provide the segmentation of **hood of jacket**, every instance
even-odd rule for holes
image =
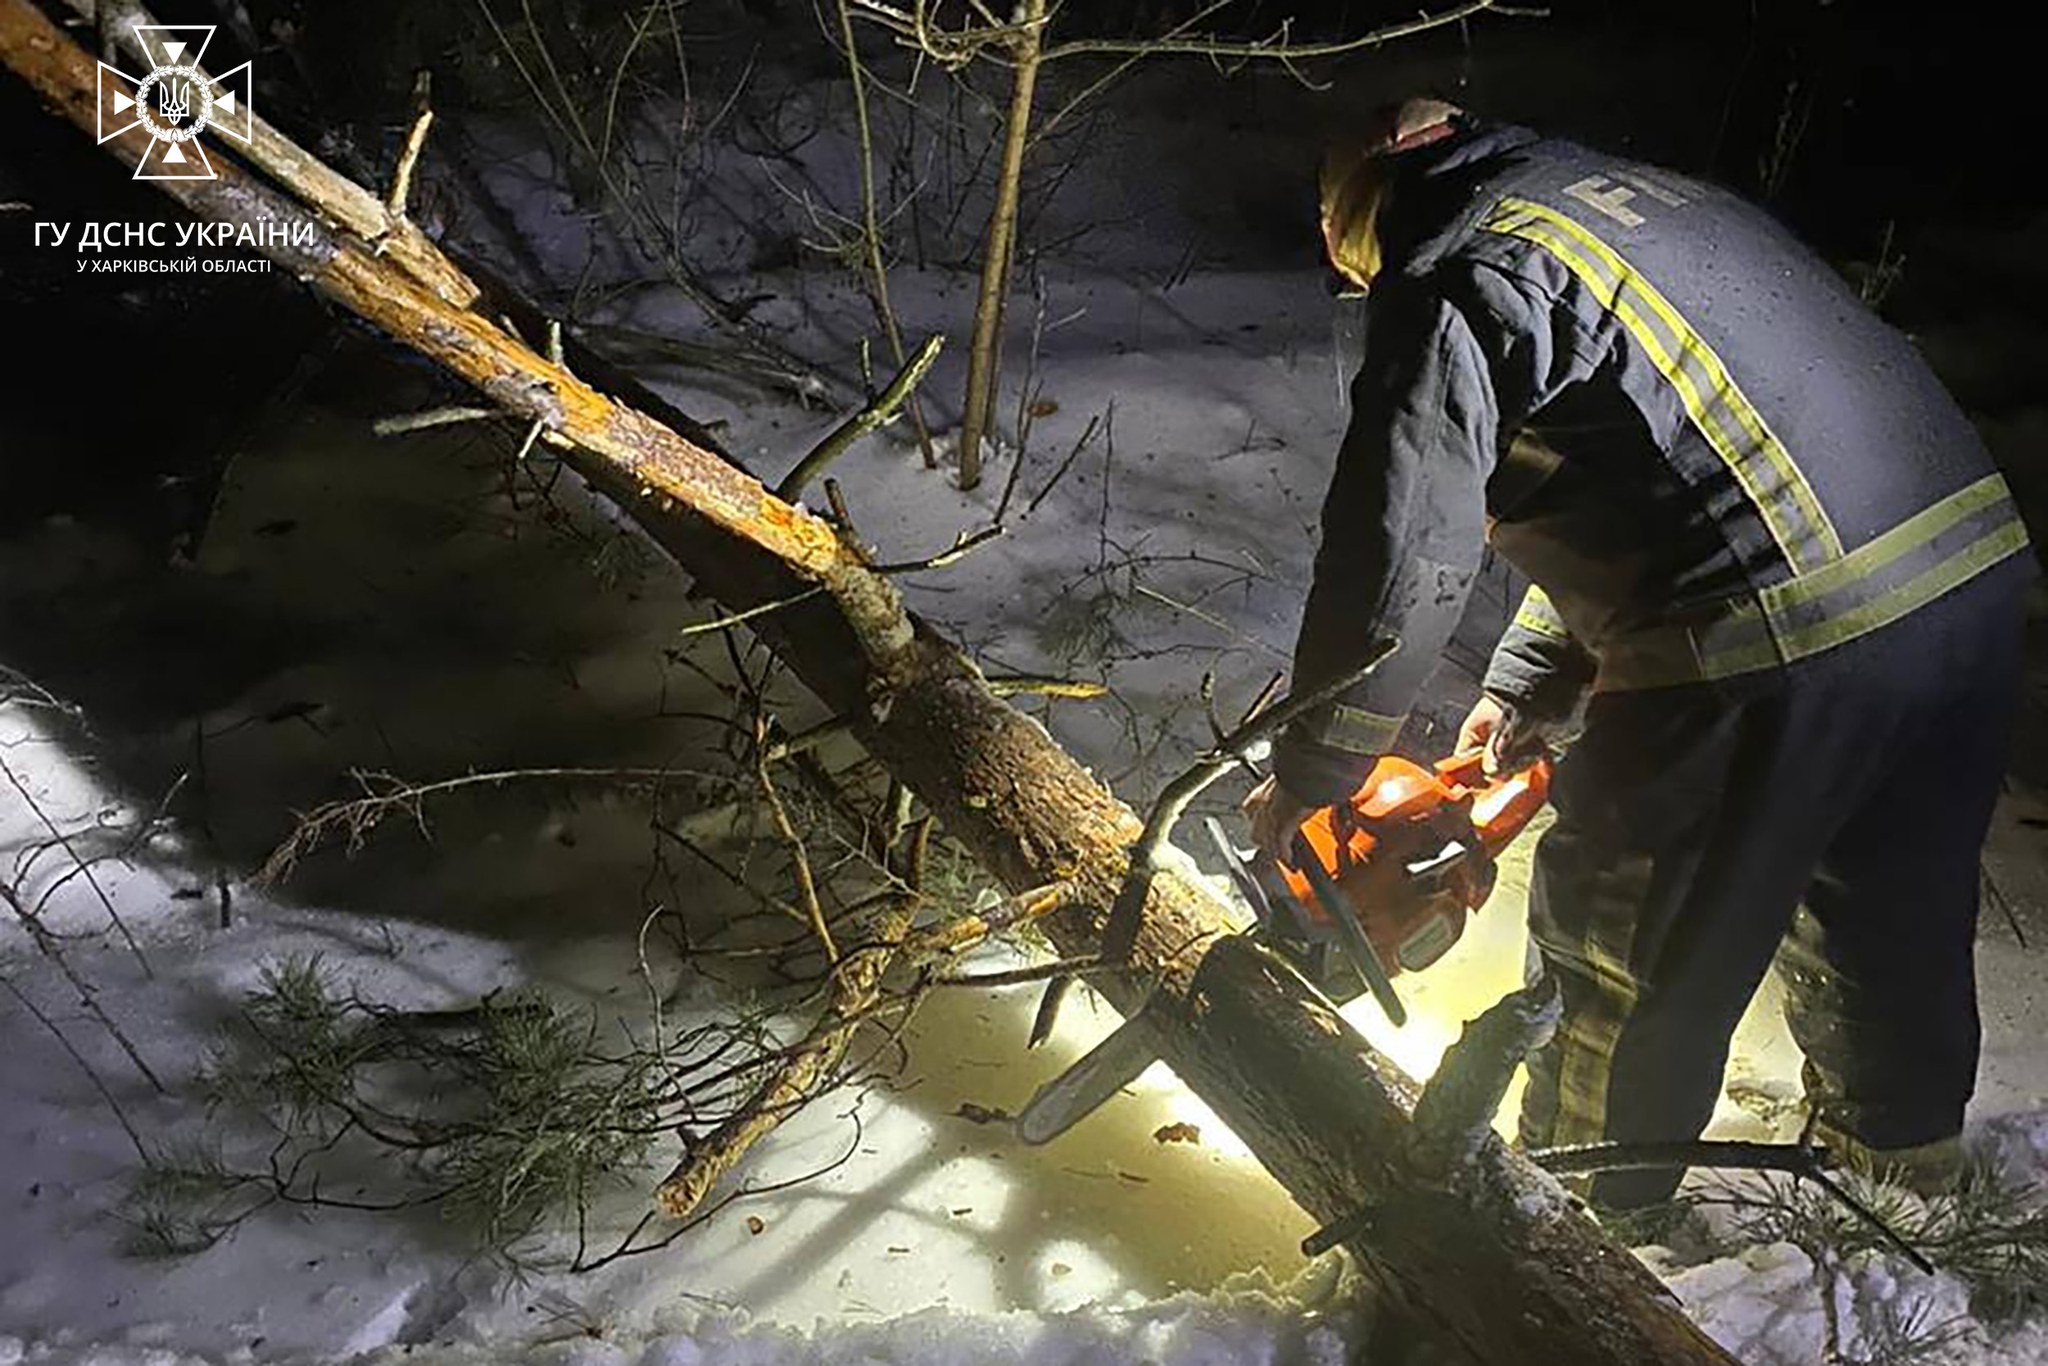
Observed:
[[[1513,125],[1480,123],[1451,137],[1403,154],[1378,226],[1384,271],[1405,276],[1423,276],[1471,236],[1494,200],[1491,185],[1527,161],[1526,151],[1542,140],[1534,130]]]

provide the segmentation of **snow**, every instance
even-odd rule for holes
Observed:
[[[434,807],[432,839],[394,819],[352,860],[324,852],[278,889],[249,879],[291,810],[340,794],[351,766],[428,778],[519,766],[716,762],[709,733],[680,722],[690,679],[660,659],[678,624],[707,614],[610,511],[565,479],[551,513],[506,484],[500,461],[462,429],[374,442],[368,419],[435,401],[425,386],[378,368],[367,400],[342,383],[269,417],[240,459],[198,563],[168,579],[147,573],[117,530],[59,520],[0,549],[0,607],[45,633],[16,665],[90,711],[80,720],[18,700],[0,707],[0,752],[24,791],[0,791],[0,858],[108,1009],[171,1086],[155,1096],[12,923],[0,924],[0,973],[51,1017],[152,1143],[209,1132],[191,1085],[216,1027],[269,963],[313,952],[366,998],[436,1010],[528,982],[626,1019],[644,1000],[636,938],[650,838],[638,803],[538,784],[479,790]],[[1058,1144],[1026,1150],[963,1106],[1010,1110],[1117,1021],[1084,993],[1046,1049],[1024,1051],[1032,991],[961,990],[936,996],[908,1034],[909,1068],[893,1086],[827,1098],[788,1124],[745,1168],[759,1187],[829,1168],[813,1180],[739,1200],[668,1251],[591,1273],[504,1277],[431,1216],[268,1210],[204,1253],[162,1262],[133,1257],[117,1214],[136,1159],[90,1078],[13,998],[0,995],[0,1366],[348,1362],[862,1366],[1337,1363],[1357,1358],[1366,1311],[1340,1259],[1302,1260],[1308,1223],[1227,1129],[1161,1065]],[[1343,422],[1329,306],[1315,273],[1260,247],[1210,261],[1169,287],[1171,259],[1224,212],[1182,183],[1123,173],[1161,145],[1201,142],[1191,100],[1175,119],[1111,121],[1085,202],[1111,224],[1081,253],[1042,262],[1046,323],[1032,369],[1044,413],[972,493],[923,465],[904,431],[874,437],[836,465],[860,534],[891,561],[927,555],[988,522],[1015,474],[1007,534],[945,571],[905,577],[906,598],[994,669],[1104,680],[1109,699],[1025,703],[1060,740],[1128,795],[1152,791],[1204,742],[1198,679],[1213,670],[1224,709],[1242,705],[1288,657],[1320,498]],[[1818,1361],[1830,1329],[1850,1359],[1900,1312],[1946,1321],[1966,1310],[1964,1288],[1883,1257],[1818,1269],[1799,1248],[1773,1243],[1690,1265],[1667,1249],[1644,1251],[1704,1328],[1755,1366]],[[1395,1031],[1363,1000],[1345,1014],[1406,1070],[1426,1076],[1466,1020],[1521,981],[1527,840],[1464,939],[1430,974],[1400,981],[1412,1022]],[[2048,1169],[2039,966],[1994,925],[1983,946],[1988,1048],[1975,1139],[2018,1170]],[[842,416],[646,368],[771,483]],[[1797,1120],[1797,1062],[1766,988],[1739,1032],[1716,1134],[1779,1137]],[[622,261],[529,154],[495,169],[507,199],[560,280]],[[816,269],[782,276],[761,316],[842,357],[870,326],[856,282]],[[2036,796],[2020,789],[2003,808],[1988,865],[2017,901],[2046,906]],[[971,279],[903,270],[895,284],[907,336],[961,327]],[[674,1152],[662,1149],[592,1213],[602,1231],[629,1227]],[[609,321],[683,336],[698,325],[670,291],[642,290]],[[724,998],[675,961],[648,969],[686,1021],[716,1013]],[[193,768],[195,726],[205,732],[205,802],[155,817],[172,777]],[[1972,1341],[1973,1359],[2048,1360],[2039,1327]],[[84,853],[122,851],[87,883],[45,838],[44,814]],[[705,923],[742,907],[730,887],[682,883]],[[928,386],[941,427],[965,357],[956,342]],[[733,172],[736,203],[791,202],[744,165]],[[824,194],[845,148],[825,133],[805,153]],[[1020,300],[1008,354],[1018,376],[1033,348],[1030,300]],[[1274,160],[1272,143],[1248,135],[1209,156]],[[219,928],[214,875],[226,863],[234,924]],[[109,929],[109,902],[140,941],[142,964]],[[1165,1123],[1197,1125],[1199,1144],[1156,1142]],[[1059,475],[1094,418],[1097,436]]]
[[[1824,1258],[1818,1267],[1807,1251],[1786,1242],[1773,1242],[1694,1262],[1662,1245],[1637,1249],[1707,1332],[1752,1366],[1789,1366],[1826,1359],[1829,1341],[1840,1359],[1854,1362],[1896,1360],[1901,1339],[1923,1338],[1918,1360],[1949,1363],[2048,1361],[2048,1324],[1986,1325],[1973,1316],[1969,1285],[1938,1268],[1931,1274],[1888,1252]],[[2011,1179],[2039,1182],[2048,1150],[2048,1114],[1998,1116],[1973,1123],[1965,1144],[1973,1158]],[[1722,1243],[1738,1237],[1739,1220],[1727,1205],[1702,1206],[1700,1222]],[[1694,1177],[1694,1183],[1717,1196],[1755,1192],[1756,1177]],[[2036,1204],[2048,1194],[2036,1188]]]
[[[2036,1359],[2016,1352],[2010,1340],[1994,1349],[1982,1332],[1972,1332],[1967,1286],[1946,1274],[1927,1275],[1891,1258],[1863,1255],[1847,1266],[1817,1268],[1806,1252],[1786,1242],[1751,1247],[1738,1255],[1671,1272],[1667,1282],[1702,1328],[1745,1362],[1758,1366],[1790,1366],[1827,1359],[1830,1323],[1841,1360],[1869,1361],[1903,1329],[1953,1333],[1968,1356],[1932,1358],[1985,1360],[1987,1351],[1997,1350],[1997,1359],[2015,1361]]]
[[[1077,1002],[1047,1049],[1023,1053],[1030,992],[944,993],[919,1018],[905,1090],[862,1097],[855,1159],[811,1183],[739,1203],[670,1253],[593,1275],[506,1283],[428,1219],[347,1214],[261,1217],[204,1254],[162,1263],[125,1255],[126,1228],[110,1217],[135,1159],[93,1087],[47,1034],[6,1001],[12,1048],[0,1055],[7,1239],[0,1243],[0,1325],[32,1360],[130,1362],[158,1352],[282,1363],[444,1350],[497,1359],[552,1359],[567,1321],[602,1323],[607,1343],[683,1360],[701,1315],[705,1360],[786,1359],[798,1329],[864,1322],[859,1350],[879,1360],[937,1360],[998,1329],[1036,1362],[1119,1359],[1136,1352],[1235,1361],[1328,1359],[1345,1327],[1305,1320],[1303,1289],[1246,1291],[1230,1278],[1252,1267],[1292,1283],[1308,1224],[1206,1109],[1157,1068],[1120,1104],[1059,1146],[1033,1151],[955,1115],[964,1102],[1008,1109],[1115,1023],[1092,1001]],[[172,591],[199,596],[222,637],[264,622],[320,625],[254,667],[213,659],[231,678],[174,678],[132,641],[133,667],[210,698],[205,717],[213,833],[251,867],[280,833],[280,813],[346,789],[338,776],[354,763],[429,776],[523,763],[688,760],[672,725],[653,718],[663,682],[651,643],[702,612],[659,572],[603,594],[580,549],[506,513],[493,469],[446,445],[369,444],[355,425],[318,411],[291,418],[239,472],[199,567]],[[644,814],[623,800],[516,786],[437,806],[432,845],[396,820],[353,861],[325,853],[276,892],[236,879],[233,929],[217,929],[207,836],[178,818],[94,874],[141,943],[149,975],[107,930],[104,908],[57,849],[26,866],[25,897],[56,889],[46,919],[106,1005],[176,1091],[188,1091],[214,1026],[268,963],[315,952],[362,996],[416,1009],[466,1005],[491,988],[532,980],[600,1004],[634,992],[635,889],[645,857]],[[59,713],[14,703],[0,710],[0,752],[33,801],[89,853],[130,843],[162,792],[119,795],[131,774],[189,759],[190,718],[84,732]],[[10,926],[0,928],[6,974],[54,1017],[153,1141],[205,1131],[195,1102],[154,1098]],[[37,595],[63,604],[120,579],[119,555],[75,527],[55,525],[6,554],[38,569]],[[853,1141],[852,1099],[826,1101],[787,1126],[748,1169],[763,1184],[832,1164]],[[9,867],[42,838],[35,812],[18,797],[0,807]],[[646,1171],[604,1212],[615,1229],[637,1217],[657,1170]],[[1169,1121],[1198,1125],[1201,1144],[1158,1144],[1151,1134]],[[604,509],[565,499],[587,533],[607,526]],[[731,909],[714,886],[696,886],[708,919]],[[1198,1202],[1218,1216],[1200,1228],[1177,1216]],[[862,1360],[833,1339],[816,1360]],[[300,520],[289,536],[258,532],[287,515]],[[139,610],[167,615],[190,605],[156,600]]]

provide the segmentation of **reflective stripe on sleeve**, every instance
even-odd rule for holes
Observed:
[[[1540,587],[1532,584],[1527,590],[1513,619],[1513,626],[1550,639],[1562,641],[1570,638],[1568,629],[1548,597]]]
[[[1388,716],[1344,704],[1335,704],[1316,739],[1327,747],[1361,755],[1381,756],[1390,751],[1405,720],[1404,716]]]

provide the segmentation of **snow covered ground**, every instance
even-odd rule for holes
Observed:
[[[13,921],[1,923],[0,1366],[228,1362],[954,1363],[1335,1363],[1356,1359],[1366,1314],[1338,1259],[1302,1261],[1307,1219],[1163,1066],[1063,1141],[1029,1150],[977,1115],[1010,1109],[1115,1022],[1089,1001],[1070,1006],[1051,1046],[1025,1052],[1031,989],[941,993],[918,1016],[896,1084],[821,1101],[761,1148],[743,1174],[763,1191],[732,1204],[670,1249],[582,1275],[503,1276],[430,1212],[266,1211],[205,1252],[168,1260],[135,1257],[126,1190],[137,1156],[101,1085],[143,1142],[159,1146],[209,1131],[191,1085],[221,1022],[269,963],[311,952],[361,995],[413,1009],[461,1008],[490,990],[536,983],[612,1018],[637,1018],[652,986],[688,1021],[729,1003],[679,960],[641,956],[642,888],[654,841],[639,803],[536,782],[473,790],[433,808],[433,838],[392,820],[353,859],[325,851],[279,888],[249,879],[294,810],[343,793],[353,766],[428,780],[489,768],[712,763],[715,733],[689,722],[691,676],[663,660],[678,625],[707,612],[634,536],[566,478],[546,503],[506,473],[506,436],[467,429],[374,440],[369,420],[436,401],[418,375],[350,346],[304,398],[272,411],[245,444],[197,562],[170,575],[140,561],[117,527],[58,519],[0,548],[0,659],[55,695],[13,687],[0,711],[0,869],[167,1087],[156,1094]],[[1114,172],[1160,141],[1200,138],[1157,122],[1112,122],[1098,141],[1102,232],[1081,251],[1043,263],[1044,305],[1020,299],[1009,363],[1037,383],[1031,441],[966,494],[895,431],[855,449],[835,467],[860,533],[890,559],[914,559],[988,523],[1009,489],[1008,534],[946,570],[905,580],[913,607],[965,639],[990,668],[1106,681],[1106,700],[1034,702],[1056,735],[1134,798],[1169,776],[1204,735],[1197,683],[1212,670],[1227,706],[1284,666],[1309,568],[1314,518],[1343,419],[1329,304],[1317,275],[1257,248],[1175,269],[1220,214],[1205,198]],[[1708,1330],[1756,1364],[1817,1361],[1829,1327],[1852,1356],[1886,1312],[1945,1322],[1967,1307],[1963,1288],[1884,1257],[1821,1270],[1779,1243],[1700,1262],[1646,1250]],[[2037,958],[1992,914],[1983,941],[1988,1047],[1977,1115],[1981,1141],[2019,1169],[2048,1167],[2048,1013]],[[1403,986],[1415,1018],[1396,1032],[1361,1002],[1347,1013],[1402,1065],[1425,1074],[1464,1021],[1520,979],[1526,866],[1517,862],[1452,959]],[[651,366],[644,370],[771,481],[840,417]],[[1717,1133],[1779,1136],[1797,1122],[1797,1063],[1766,992],[1740,1034]],[[500,187],[548,268],[571,280],[615,251],[531,160],[501,168]],[[853,281],[814,269],[775,277],[762,318],[845,355],[870,325]],[[1988,862],[2024,924],[2048,929],[2041,795],[2015,787]],[[898,276],[905,332],[961,331],[972,282],[940,270]],[[591,1212],[598,1233],[629,1228],[674,1152],[661,1151]],[[2048,1328],[1944,1347],[1950,1360],[2048,1360]],[[674,296],[649,289],[605,318],[652,333],[691,326]],[[700,872],[679,883],[706,924],[746,904]],[[932,380],[941,419],[959,378],[956,353]],[[823,139],[806,154],[821,177],[843,151]],[[1200,1131],[1194,1144],[1155,1137],[1178,1122]]]

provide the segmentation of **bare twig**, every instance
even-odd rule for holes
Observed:
[[[154,972],[140,946],[109,896],[92,871],[91,862],[79,853],[68,836],[56,824],[7,763],[0,759],[0,772],[56,843],[72,860],[79,873],[83,876],[146,977],[154,978]]]
[[[428,71],[422,70],[417,77],[414,95],[416,114],[399,158],[385,202],[386,211],[395,219],[406,217],[408,200],[416,166],[435,116],[430,104],[431,79]]]
[[[756,781],[775,825],[790,853],[801,900],[801,906],[829,963],[837,964],[840,954],[826,921],[805,842],[794,826],[772,776],[766,755],[767,721],[764,715],[756,722],[755,767]]]
[[[98,1092],[144,1163],[149,1164],[152,1156],[140,1133],[110,1089],[107,1083],[83,1056],[50,1016],[45,1012],[7,975],[0,973],[0,987],[4,987],[28,1013],[50,1033]],[[145,1067],[144,1072],[160,1092],[165,1089]],[[130,1056],[141,1066],[140,1060],[130,1051]],[[117,1032],[116,1039],[125,1042]]]
[[[212,865],[212,875],[217,905],[217,926],[223,930],[232,928],[234,911],[233,886],[228,863],[222,853],[222,843],[213,820],[213,799],[206,743],[207,737],[203,714],[193,717],[192,728],[193,737],[191,774],[197,809],[195,822],[207,857]]]
[[[1193,618],[1226,634],[1243,639],[1250,639],[1224,619],[1191,604],[1182,602],[1161,591],[1140,582],[1133,582],[1132,589],[1134,594],[1154,601],[1165,607]]]
[[[951,547],[928,557],[873,566],[874,572],[884,575],[901,575],[945,568],[958,562],[976,549],[1004,534],[1004,529],[998,525],[992,525],[971,533],[961,533]]]
[[[116,1043],[139,1071],[159,1093],[168,1094],[168,1089],[144,1059],[135,1045],[111,1018],[100,1003],[94,988],[73,966],[59,947],[56,939],[34,911],[23,902],[14,888],[0,882],[0,901],[4,901],[42,954],[53,963],[78,994],[81,1005]]]
[[[375,435],[386,436],[498,417],[503,415],[500,410],[462,405],[439,407],[414,413],[395,415],[375,420],[371,429]]]
[[[767,747],[765,756],[771,763],[810,752],[832,740],[852,733],[853,723],[845,717],[835,717],[803,730],[772,742]]]
[[[805,926],[808,936],[808,917],[799,908],[757,887],[737,869],[730,866],[674,825],[657,822],[654,827],[657,834],[673,842],[718,874],[728,883],[751,897],[767,911]],[[779,954],[788,946],[777,946],[772,952]]]
[[[1018,387],[1017,404],[1013,427],[1016,437],[1009,475],[1006,479],[992,521],[1001,525],[1013,497],[1029,452],[1031,436],[1039,413],[1044,385],[1038,374],[1047,324],[1047,292],[1043,274],[1034,256],[1031,271],[1034,304],[1031,340],[1024,379]]]
[[[1993,874],[1988,863],[1980,858],[1980,880],[1984,899],[1998,909],[2019,947],[2024,950],[2028,947],[2028,940],[2011,901]]]
[[[822,586],[815,586],[784,598],[716,618],[712,620],[683,627],[676,632],[680,638],[724,631],[756,618],[810,599],[825,591]]]
[[[898,871],[905,890],[894,897],[882,917],[876,948],[835,959],[829,981],[827,1006],[806,1037],[758,1087],[738,1113],[693,1145],[690,1154],[658,1187],[655,1198],[662,1211],[673,1218],[689,1218],[715,1186],[761,1140],[806,1101],[832,1082],[835,1069],[862,1020],[874,1006],[879,989],[919,904],[930,824],[927,817],[913,832]]]
[[[950,987],[1002,987],[1035,983],[1058,977],[1075,976],[1112,970],[1112,966],[1103,962],[1099,954],[1088,954],[1062,958],[1039,964],[1012,969],[972,973],[945,974],[932,978],[932,985]]]
[[[881,394],[840,425],[803,458],[775,488],[776,497],[793,502],[804,488],[856,441],[893,420],[934,363],[944,343],[943,334],[934,334],[902,367]]]
[[[838,480],[827,476],[824,482],[827,501],[841,538],[864,565],[872,567],[874,561],[870,548],[861,541],[841,485]]]
[[[865,69],[859,57],[849,0],[838,0],[839,37],[846,57],[855,108],[860,159],[862,212],[862,241],[869,290],[877,317],[883,328],[894,363],[901,370],[911,364],[890,298],[875,183],[873,139],[866,88]],[[937,455],[918,400],[914,393],[908,396],[908,408],[927,469],[938,467]]]
[[[1026,505],[1025,512],[1027,516],[1035,512],[1038,507],[1060,482],[1081,454],[1087,449],[1105,420],[1113,421],[1114,405],[1113,399],[1105,413],[1091,416],[1080,437],[1046,483]]]
[[[545,433],[545,422],[536,418],[528,427],[522,440],[513,457],[515,464],[524,462],[531,452],[534,445]]]
[[[913,962],[922,963],[940,956],[957,953],[988,939],[1008,932],[1073,905],[1076,889],[1071,883],[1057,881],[1015,895],[987,909],[958,918],[910,936],[901,947],[904,955]]]
[[[1497,7],[1496,0],[1469,0],[1452,8],[1386,26],[1346,39],[1317,43],[1296,43],[1290,38],[1291,24],[1283,24],[1271,38],[1250,42],[1201,37],[1071,40],[1047,48],[1043,58],[1048,61],[1087,55],[1130,55],[1145,56],[1190,55],[1222,60],[1271,60],[1288,63],[1340,56],[1456,24]]]
[[[1077,700],[1091,700],[1106,695],[1109,690],[1107,686],[1096,682],[1035,675],[999,675],[986,678],[991,691],[998,696],[1036,695]]]
[[[1050,116],[1041,120],[1033,139],[1034,144],[1050,137],[1077,109],[1109,87],[1145,59],[1148,53],[1139,51],[1130,53],[1072,96]],[[1237,2],[1237,0],[1213,0],[1211,3],[1157,37],[1164,40],[1175,40],[1193,32],[1213,15]]]
[[[424,783],[410,783],[392,774],[356,769],[350,774],[366,795],[361,797],[325,803],[302,815],[290,836],[271,853],[255,880],[271,886],[288,878],[299,860],[339,832],[345,835],[348,852],[358,851],[369,832],[390,815],[404,813],[425,834],[425,802],[464,789],[537,781],[593,781],[650,786],[723,777],[705,771],[674,768],[616,768],[538,767],[480,772]]]
[[[618,1261],[664,1250],[731,1204],[745,1197],[768,1194],[801,1186],[829,1174],[848,1163],[862,1147],[863,1135],[856,1109],[847,1116],[854,1122],[854,1134],[839,1155],[800,1175],[779,1181],[748,1186],[731,1192],[707,1208],[699,1208],[695,1214],[657,1239],[644,1243],[636,1241],[658,1217],[658,1211],[650,1211],[634,1224],[612,1251],[596,1258],[586,1258],[581,1250],[569,1269],[578,1272],[592,1272]]]

